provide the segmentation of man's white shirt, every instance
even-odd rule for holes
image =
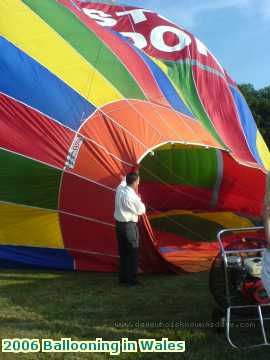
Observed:
[[[132,188],[126,184],[126,179],[124,178],[116,190],[115,203],[115,208],[114,217],[117,221],[126,222],[130,221],[134,222],[138,222],[138,216],[144,214],[146,210],[144,205],[140,198]]]

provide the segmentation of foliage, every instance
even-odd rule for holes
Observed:
[[[239,87],[247,102],[253,114],[258,127],[269,148],[270,146],[270,86],[263,88],[257,91],[252,84],[240,84]]]

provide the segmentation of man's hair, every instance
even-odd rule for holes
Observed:
[[[134,172],[129,172],[131,173],[128,173],[126,177],[126,181],[127,185],[132,185],[139,177],[138,173]]]

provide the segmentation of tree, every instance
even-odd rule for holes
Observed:
[[[240,90],[244,96],[252,112],[258,127],[261,133],[265,140],[266,144],[270,147],[270,86],[263,88],[257,91],[252,84],[242,84],[238,85]]]

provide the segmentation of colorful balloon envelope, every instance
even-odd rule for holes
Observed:
[[[194,36],[153,11],[116,4],[108,1],[50,0],[0,0],[0,224],[0,257],[2,266],[39,267],[62,269],[105,271],[117,271],[118,256],[113,214],[115,190],[122,177],[136,166],[140,168],[142,198],[147,207],[147,214],[141,218],[140,270],[144,272],[172,271],[189,272],[206,270],[217,250],[216,233],[223,228],[244,227],[260,223],[265,186],[265,175],[270,166],[269,153],[248,106],[237,86],[206,46]]]

